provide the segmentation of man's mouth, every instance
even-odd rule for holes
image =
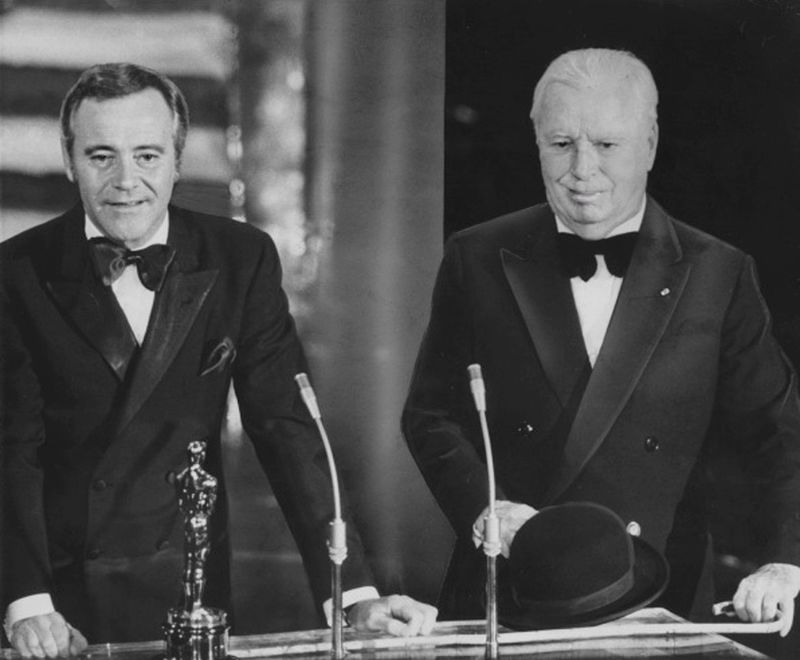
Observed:
[[[117,208],[132,208],[136,207],[145,203],[145,200],[135,200],[133,201],[111,201],[107,202],[108,205]]]
[[[585,191],[569,190],[569,196],[575,201],[580,203],[585,202],[583,203],[594,201],[602,194],[601,191]]]

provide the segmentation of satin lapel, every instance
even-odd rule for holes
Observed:
[[[121,381],[125,378],[126,371],[137,348],[136,340],[111,290],[100,282],[93,271],[88,254],[88,247],[83,229],[83,211],[78,208],[65,225],[60,269],[58,275],[47,282],[47,287],[56,303],[84,337],[101,355]]]
[[[545,498],[546,503],[552,503],[573,481],[598,449],[632,393],[665,330],[681,296],[691,270],[691,265],[681,261],[682,252],[667,215],[649,199],[648,206],[637,245],[605,338],[565,445],[563,459]]]
[[[559,274],[556,253],[554,221],[539,226],[540,234],[533,239],[526,259],[502,248],[501,255],[504,271],[547,377],[563,406],[567,405],[588,359],[568,279]]]
[[[122,430],[141,407],[168,369],[185,340],[218,275],[218,270],[187,272],[196,268],[197,247],[193,241],[188,227],[181,211],[170,208],[170,243],[176,247],[176,258],[161,291],[156,295],[146,337],[138,359],[131,373],[130,387],[121,408],[117,423],[117,431]]]

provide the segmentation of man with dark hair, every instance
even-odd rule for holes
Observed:
[[[79,187],[81,204],[64,215],[6,241],[0,248],[2,287],[0,294],[4,516],[3,571],[7,637],[25,657],[77,654],[88,643],[156,639],[168,609],[182,597],[183,526],[173,481],[186,466],[187,446],[198,439],[207,441],[206,469],[221,484],[210,526],[205,604],[229,609],[229,556],[220,435],[229,386],[234,383],[244,424],[300,549],[315,599],[323,610],[329,607],[330,586],[326,528],[333,515],[330,478],[322,444],[293,379],[307,367],[283,291],[278,256],[270,237],[250,225],[182,210],[169,204],[188,127],[186,102],[174,83],[157,73],[131,64],[106,64],[85,71],[68,94],[62,108],[62,147],[67,176]],[[403,596],[378,597],[354,525],[349,524],[349,557],[342,567],[349,622],[356,627],[409,636],[431,630],[436,609]]]
[[[611,509],[670,561],[671,577],[662,603],[681,615],[702,619],[711,615],[710,547],[705,502],[704,470],[712,436],[733,444],[747,454],[761,493],[759,511],[763,528],[763,566],[742,581],[732,600],[740,619],[768,621],[781,609],[788,634],[800,583],[800,418],[796,376],[770,332],[770,317],[758,288],[753,260],[741,251],[672,218],[646,193],[647,178],[655,159],[658,138],[656,86],[646,65],[629,53],[603,49],[571,50],[551,63],[534,90],[532,116],[548,202],[459,232],[448,241],[434,292],[430,323],[420,350],[403,418],[405,437],[426,480],[459,537],[439,601],[443,618],[481,616],[484,557],[474,544],[481,541],[488,483],[481,432],[468,387],[467,365],[481,363],[485,377],[496,470],[502,552],[506,557],[517,531],[544,506],[587,500]]]

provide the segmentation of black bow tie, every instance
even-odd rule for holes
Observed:
[[[144,249],[132,251],[105,238],[94,238],[90,240],[92,257],[98,274],[105,285],[109,286],[120,277],[127,266],[132,264],[136,266],[140,280],[144,286],[152,291],[160,291],[168,269],[175,255],[175,248],[164,244],[152,245]]]
[[[609,238],[591,241],[583,239],[576,235],[558,232],[558,249],[564,274],[568,277],[580,276],[582,280],[587,281],[595,274],[597,267],[597,262],[595,255],[600,254],[604,256],[607,268],[611,274],[620,277],[624,276],[631,259],[632,252],[638,236],[637,232],[624,233]]]

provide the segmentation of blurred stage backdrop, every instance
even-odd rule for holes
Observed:
[[[171,74],[189,99],[193,125],[175,198],[181,205],[249,221],[272,234],[282,255],[287,290],[309,356],[317,392],[346,486],[381,588],[435,601],[453,535],[409,457],[399,432],[399,415],[428,312],[430,293],[444,237],[454,230],[545,199],[528,114],[534,83],[552,57],[569,48],[597,45],[631,48],[651,66],[661,92],[659,156],[651,179],[654,195],[675,215],[747,249],[756,256],[781,341],[796,364],[800,363],[800,227],[796,215],[800,202],[800,19],[796,0],[323,0],[0,0],[0,236],[5,238],[68,207],[77,197],[61,169],[56,117],[61,98],[82,68],[99,61],[131,60]],[[237,633],[298,629],[318,626],[297,550],[241,430],[232,400],[227,431],[234,544]],[[711,476],[721,487],[709,505],[716,510],[721,596],[750,567],[749,491],[734,457],[723,456]]]
[[[172,77],[188,97],[192,123],[175,201],[189,208],[236,217],[269,231],[278,244],[285,270],[285,283],[309,358],[317,392],[342,475],[381,588],[435,601],[451,538],[449,527],[433,502],[400,436],[399,418],[424,324],[441,247],[443,153],[444,3],[430,0],[7,0],[0,5],[0,234],[3,239],[55,215],[77,201],[77,193],[62,173],[57,120],[60,101],[81,70],[100,61],[131,61],[158,69]],[[231,400],[226,435],[233,529],[236,630],[240,634],[308,628],[319,626],[298,552],[239,424],[235,402]]]

